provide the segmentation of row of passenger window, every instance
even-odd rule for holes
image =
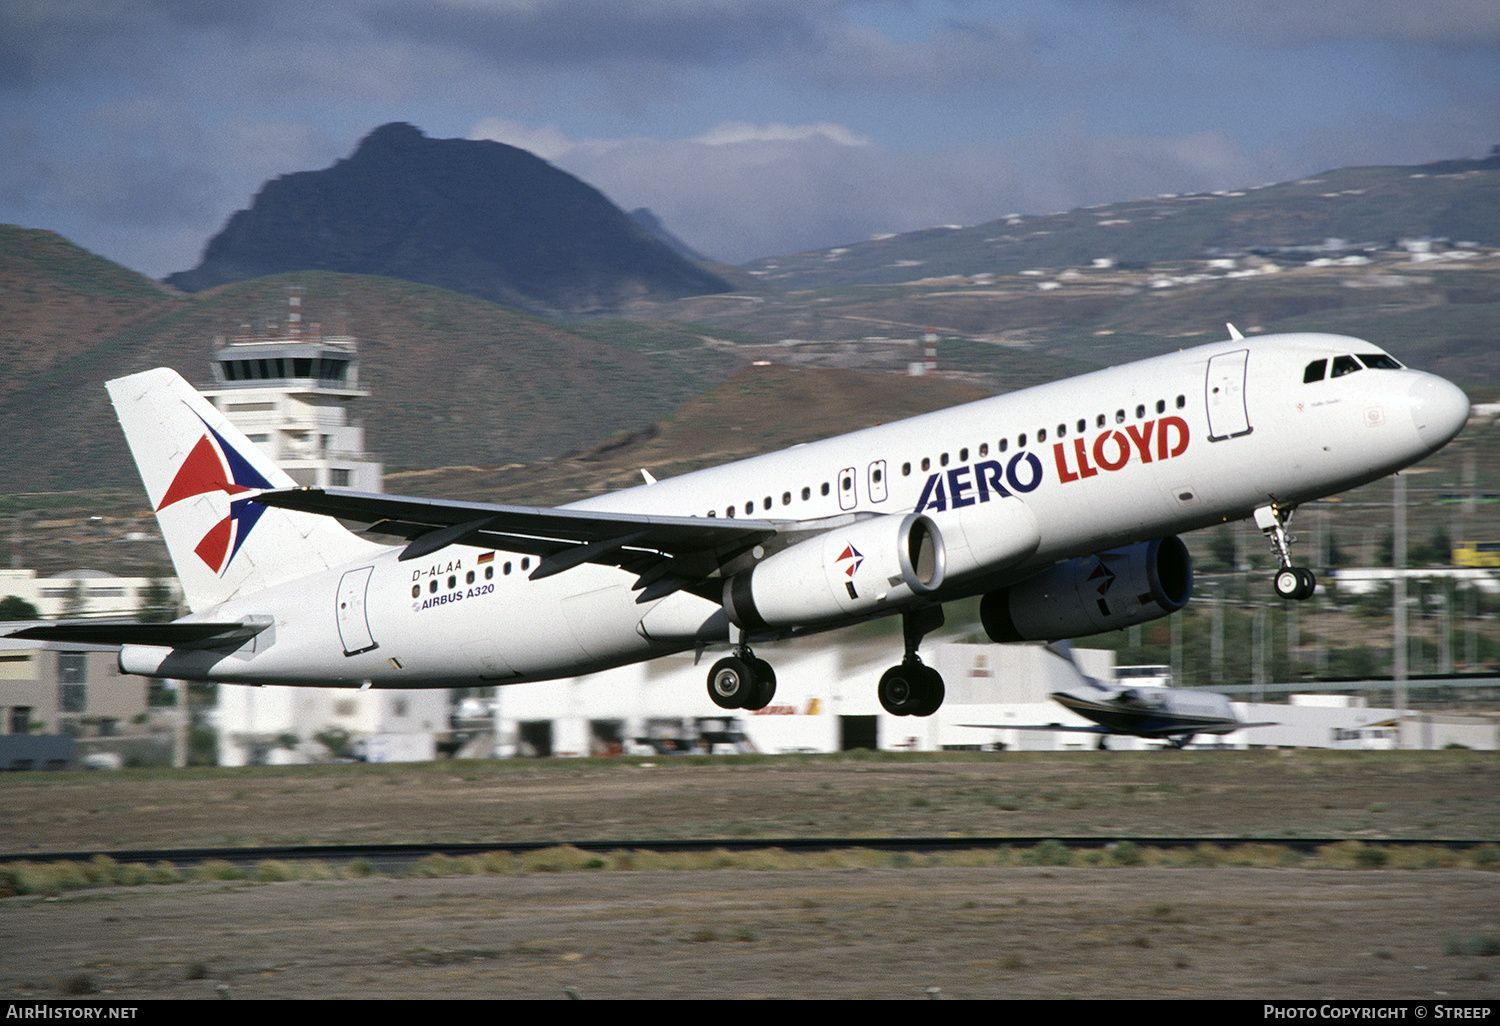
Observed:
[[[1304,370],[1304,383],[1314,383],[1329,378],[1336,378],[1368,368],[1373,369],[1402,369],[1402,365],[1387,354],[1377,354],[1342,355],[1333,358],[1330,372],[1328,358],[1311,361]]]
[[[745,516],[751,516],[755,513],[756,503],[753,499],[744,503],[743,510]],[[792,505],[793,497],[792,491],[785,491],[781,497],[781,506],[787,506]],[[763,511],[770,511],[774,505],[772,496],[765,496],[761,501]],[[808,487],[802,487],[800,494],[801,501],[809,501],[812,496],[812,489]],[[828,496],[832,490],[829,482],[825,482],[820,485],[819,494],[824,497]],[[724,516],[728,518],[735,518],[737,514],[737,507],[731,505],[725,509]],[[716,518],[719,513],[715,510],[709,510],[706,515],[710,518]],[[845,488],[849,487],[851,483],[846,481]]]
[[[882,485],[884,475],[880,463],[871,469],[871,483],[878,487]],[[1136,420],[1143,420],[1148,414],[1147,404],[1138,404],[1133,412]],[[1016,436],[1015,447],[1022,450],[1028,445],[1029,435],[1024,432]],[[977,446],[978,459],[990,456],[990,444],[984,441]],[[1110,417],[1101,412],[1096,418],[1095,429],[1103,429],[1108,425]],[[757,503],[749,499],[742,506],[745,517],[754,515]],[[1157,415],[1165,414],[1169,405],[1165,399],[1155,401],[1154,410]],[[1126,409],[1115,410],[1113,417],[1114,423],[1123,424],[1128,418]],[[1066,437],[1069,429],[1067,423],[1059,423],[1054,431],[1056,439]],[[1041,444],[1047,441],[1049,433],[1047,428],[1041,428],[1034,435],[1036,443]],[[958,463],[967,463],[970,458],[970,448],[964,447],[958,451]],[[772,496],[765,496],[760,503],[763,512],[771,511],[774,505]],[[1010,446],[1009,438],[1000,438],[995,451],[1006,453]],[[1076,432],[1081,434],[1088,430],[1087,417],[1076,420]],[[931,457],[923,457],[919,464],[921,472],[930,472],[932,464]],[[787,491],[781,495],[781,506],[791,506],[794,493]],[[1177,395],[1173,404],[1178,411],[1186,407],[1185,395]],[[740,507],[730,506],[724,509],[725,518],[735,518]],[[802,502],[812,499],[812,488],[802,487],[800,495]],[[949,466],[950,454],[942,453],[938,458],[938,466],[943,467]],[[820,496],[825,497],[831,493],[831,483],[823,482],[819,490]],[[913,471],[913,463],[905,462],[902,466],[902,476],[910,476]],[[846,493],[852,490],[854,482],[846,479],[840,485]],[[706,515],[711,518],[718,518],[718,510],[709,510]]]
[[[1102,429],[1108,426],[1110,419],[1107,414],[1099,413],[1095,420],[1095,429]],[[1143,420],[1147,416],[1148,408],[1147,404],[1138,404],[1134,411],[1135,420]],[[1060,439],[1066,437],[1069,429],[1068,424],[1064,422],[1056,425],[1054,437]],[[1037,430],[1034,437],[1037,444],[1044,444],[1050,435],[1046,427]],[[1124,408],[1115,411],[1113,418],[1114,423],[1123,424],[1129,419]],[[1028,445],[1029,435],[1024,432],[1016,436],[1016,449],[1023,449]],[[1154,406],[1155,414],[1161,415],[1166,413],[1168,406],[1167,400],[1157,400]],[[1076,433],[1082,434],[1088,430],[1088,418],[1079,418],[1075,425]],[[989,443],[979,443],[977,451],[979,458],[986,458],[990,453]],[[996,452],[1005,453],[1009,448],[1009,438],[1000,438]],[[968,462],[970,450],[966,447],[959,450],[958,459],[959,464]],[[1185,395],[1178,395],[1174,402],[1175,408],[1179,410],[1186,408]],[[931,458],[924,457],[920,462],[920,470],[927,473],[931,468]],[[945,467],[949,464],[949,453],[941,453],[938,459],[938,466]],[[912,472],[912,463],[903,463],[902,476],[909,476]]]
[[[446,590],[452,590],[458,587],[458,576],[454,574],[449,574],[446,579]],[[483,571],[483,577],[485,581],[493,580],[496,568],[492,565],[486,565]],[[478,576],[475,570],[469,570],[465,575],[465,585],[475,585]],[[433,577],[428,584],[428,591],[434,594],[439,591],[440,583],[438,577]],[[503,564],[502,575],[510,575],[513,571],[513,563],[508,561]],[[520,562],[520,570],[525,571],[530,569],[530,557],[525,557]],[[412,598],[420,598],[421,590],[421,584],[413,584],[412,589]]]

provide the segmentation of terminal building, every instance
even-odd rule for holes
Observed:
[[[123,765],[126,757],[158,746],[147,724],[149,717],[149,680],[120,673],[115,652],[101,647],[0,640],[0,769],[70,768],[91,755],[107,755],[106,765]],[[80,569],[42,578],[30,569],[0,569],[0,597],[13,596],[30,604],[45,618],[136,618],[148,611],[175,610],[181,599],[176,579],[124,578],[96,570]]]

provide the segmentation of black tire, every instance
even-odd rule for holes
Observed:
[[[709,696],[716,706],[725,709],[746,708],[746,702],[754,699],[758,690],[754,673],[746,662],[735,656],[729,656],[715,663],[708,676],[707,686]]]
[[[946,691],[942,677],[936,670],[922,665],[919,669],[922,680],[922,697],[919,706],[912,714],[918,716],[929,716],[936,712],[944,700]]]
[[[751,658],[748,663],[754,677],[755,685],[752,698],[742,707],[750,711],[758,711],[767,707],[775,697],[777,682],[775,672],[771,665],[763,659]]]
[[[1284,599],[1301,601],[1310,598],[1316,590],[1317,578],[1308,568],[1289,566],[1279,570],[1275,576],[1273,585],[1278,596]]]
[[[880,680],[877,694],[882,707],[892,715],[903,716],[916,714],[921,707],[926,690],[922,677],[922,667],[903,664],[889,669]]]

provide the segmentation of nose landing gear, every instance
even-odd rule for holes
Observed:
[[[1317,582],[1314,574],[1307,568],[1292,565],[1289,545],[1296,539],[1287,533],[1286,525],[1290,523],[1294,509],[1270,505],[1255,509],[1254,516],[1256,525],[1266,536],[1281,566],[1274,578],[1273,586],[1279,597],[1291,600],[1305,600],[1314,594]]]

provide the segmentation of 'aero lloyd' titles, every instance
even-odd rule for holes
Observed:
[[[1060,482],[1065,483],[1094,476],[1100,471],[1117,471],[1136,458],[1145,463],[1176,457],[1186,450],[1189,443],[1189,429],[1185,420],[1176,416],[1167,416],[1160,419],[1144,421],[1140,426],[1126,424],[1125,431],[1111,430],[1095,436],[1091,445],[1086,445],[1083,438],[1073,438],[1074,467],[1070,468],[1064,442],[1055,443],[1053,447]]]
[[[1147,464],[1181,455],[1189,445],[1190,434],[1187,422],[1179,416],[1168,416],[1102,432],[1091,439],[1076,437],[1069,442],[1057,441],[1052,447],[1059,482],[1065,484],[1125,468],[1132,460]],[[1045,473],[1042,461],[1034,452],[1019,452],[1004,463],[993,459],[959,466],[929,475],[916,506],[916,512],[955,509],[989,501],[993,497],[1008,497],[1015,493],[1030,493],[1040,485]]]

